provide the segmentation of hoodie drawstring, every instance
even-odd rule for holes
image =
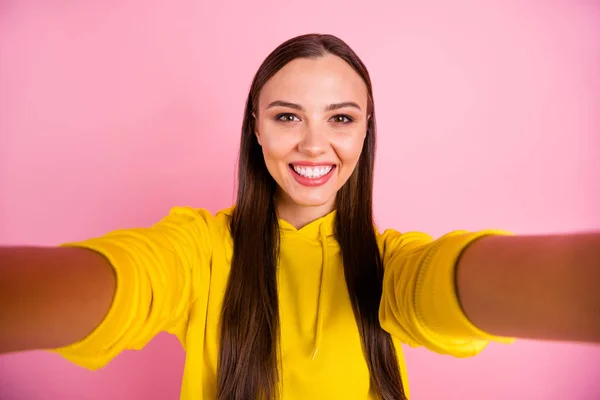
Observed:
[[[323,258],[321,276],[319,295],[317,309],[317,313],[316,330],[314,348],[311,360],[314,360],[318,352],[321,340],[323,321],[323,306],[325,293],[326,281],[328,270],[328,250],[327,235],[324,224],[322,224],[319,231],[322,249],[322,256]]]

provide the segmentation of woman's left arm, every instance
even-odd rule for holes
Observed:
[[[536,236],[488,236],[478,239],[465,249],[458,263],[456,274],[457,293],[465,314],[475,326],[494,335],[511,337],[600,343],[600,232],[594,233]]]

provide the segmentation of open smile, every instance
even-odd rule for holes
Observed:
[[[320,186],[325,184],[331,177],[336,168],[335,164],[308,165],[294,164],[289,164],[289,168],[293,176],[297,182],[304,186]]]

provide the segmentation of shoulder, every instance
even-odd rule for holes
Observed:
[[[163,233],[170,233],[195,242],[200,241],[215,244],[224,240],[230,237],[230,232],[229,227],[232,207],[213,212],[205,208],[197,208],[189,206],[174,206],[169,210],[168,214],[159,220],[152,228]]]
[[[392,229],[386,229],[382,232],[376,230],[376,240],[381,253],[384,255],[388,253],[403,249],[407,249],[430,243],[434,240],[432,236],[426,233],[416,231],[402,232]]]
[[[161,219],[159,223],[171,222],[183,224],[190,223],[203,223],[212,227],[218,227],[222,228],[228,226],[230,220],[233,207],[223,209],[216,212],[213,212],[205,208],[197,208],[189,206],[174,206],[169,211],[167,215]]]

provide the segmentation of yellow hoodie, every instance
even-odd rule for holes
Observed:
[[[80,342],[57,350],[64,358],[89,369],[100,369],[125,349],[141,349],[159,332],[166,331],[176,335],[187,353],[181,396],[182,400],[215,399],[220,312],[232,258],[232,240],[228,228],[231,208],[212,215],[208,210],[177,207],[151,228],[118,230],[101,237],[65,245],[86,247],[105,255],[116,271],[117,287],[113,304],[103,322],[87,337]],[[331,399],[373,399],[367,366],[345,282],[340,249],[333,235],[335,211],[299,229],[280,219],[281,240],[278,273],[278,287],[280,310],[282,367],[280,387],[282,400]],[[506,342],[510,339],[494,337],[476,328],[463,313],[455,292],[454,269],[461,251],[474,240],[484,235],[503,234],[495,231],[472,233],[457,231],[436,240],[422,233],[400,233],[389,229],[377,237],[385,268],[383,292],[379,313],[381,324],[394,338],[405,389],[408,393],[407,375],[401,345],[422,346],[439,353],[461,357],[474,356],[491,340]]]

